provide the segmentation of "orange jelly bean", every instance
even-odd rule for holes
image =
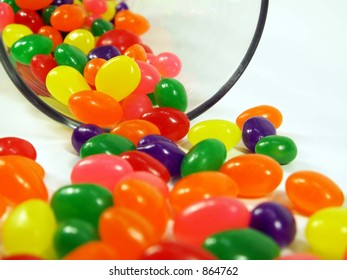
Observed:
[[[194,203],[204,199],[217,196],[221,196],[236,197],[238,193],[239,188],[237,184],[232,178],[225,174],[220,172],[214,171],[205,171],[201,172],[198,172],[184,177],[177,182],[174,186],[170,193],[169,199],[173,209],[176,213],[180,211]]]
[[[230,176],[237,184],[239,188],[239,197],[248,198],[259,198],[268,195],[278,187],[282,180],[283,175],[283,171],[280,164],[276,161],[268,156],[257,154],[245,154],[230,159],[224,163],[220,170],[222,172]]]
[[[145,181],[137,179],[128,179],[124,180],[117,184],[113,192],[114,202],[115,205],[128,208],[138,213],[148,221],[152,225],[154,230],[156,233],[158,238],[161,238],[166,229],[167,225],[170,215],[168,206],[164,197],[161,192],[149,183]]]
[[[320,173],[313,171],[299,171],[290,175],[287,179],[285,185],[287,195],[297,211],[304,215],[310,215],[323,208],[341,206],[344,202],[344,195],[342,191],[336,183],[326,176]]]
[[[267,119],[277,128],[282,124],[283,117],[281,112],[276,108],[272,106],[268,105],[258,105],[260,106],[253,107],[246,110],[239,115],[236,120],[236,123],[239,128],[242,129],[244,123],[249,119],[253,117],[263,117]]]
[[[55,28],[60,31],[67,32],[83,27],[86,21],[87,15],[87,13],[84,8],[78,5],[72,4],[64,4],[59,6],[55,9],[51,15],[50,20],[51,25]]]
[[[150,24],[146,18],[139,14],[137,14],[129,10],[124,10],[117,12],[117,13],[115,17],[114,22],[116,29],[120,29],[130,31],[138,35],[141,35],[147,32],[150,27]]]
[[[38,34],[45,36],[49,38],[53,41],[53,51],[59,44],[63,43],[63,39],[61,33],[56,29],[50,26],[43,26],[37,31],[37,35]]]
[[[84,90],[71,95],[68,102],[68,106],[72,114],[79,120],[85,123],[90,123],[101,126],[110,126],[115,124],[119,122],[122,118],[123,114],[123,110],[119,102],[110,96],[104,93],[94,90]]]
[[[7,208],[7,204],[5,200],[1,195],[0,198],[0,219],[5,212],[6,212]]]
[[[123,207],[116,206],[106,209],[101,216],[99,222],[99,234],[102,241],[110,245],[119,255],[119,259],[138,259],[148,247],[152,246],[158,241],[155,237],[153,228],[149,222],[140,214],[130,209]]]
[[[128,56],[136,60],[142,61],[146,62],[147,60],[147,54],[143,46],[139,44],[135,44],[126,49],[126,50],[124,53],[124,55]]]
[[[137,145],[140,139],[148,135],[154,134],[159,135],[161,134],[159,128],[154,124],[145,120],[136,119],[132,120],[129,120],[121,122],[114,126],[110,132],[113,134],[117,134],[127,138],[128,139],[132,141],[134,145]]]
[[[75,249],[69,253],[64,257],[64,260],[114,260],[119,259],[117,254],[110,246],[103,242],[99,241],[93,241],[83,244]]]
[[[94,58],[87,62],[87,63],[85,66],[83,75],[89,85],[94,86],[95,86],[95,78],[97,73],[100,68],[106,61],[105,59],[101,58]]]

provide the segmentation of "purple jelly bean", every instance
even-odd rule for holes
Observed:
[[[138,146],[146,145],[150,143],[152,143],[158,141],[163,141],[175,144],[176,145],[173,141],[163,136],[155,134],[150,134],[140,139],[138,143]]]
[[[104,45],[106,46],[101,46],[93,48],[88,54],[88,57],[90,60],[96,58],[102,58],[106,60],[108,60],[114,57],[121,55],[121,53],[117,47],[110,45]]]
[[[93,124],[84,124],[79,126],[74,129],[71,138],[71,142],[73,147],[78,154],[79,154],[81,148],[84,143],[91,138],[100,134],[104,133],[104,130],[98,126],[97,126]]]
[[[66,4],[73,4],[74,1],[72,0],[54,0],[51,4],[51,5],[58,6]]]
[[[242,140],[245,145],[250,151],[254,152],[257,142],[262,138],[269,135],[276,135],[276,129],[272,123],[267,119],[262,117],[252,117],[245,122],[242,128]]]
[[[274,239],[280,247],[285,247],[289,245],[294,239],[296,234],[296,223],[294,217],[290,211],[290,210],[280,204],[273,202],[266,202],[260,204],[254,208],[251,212],[251,218],[250,227],[251,227],[260,231]]]
[[[180,169],[181,163],[185,155],[185,154],[176,144],[166,141],[162,141],[158,140],[153,142],[141,145],[137,147],[137,150],[144,152],[150,155],[159,161],[167,168],[169,172],[172,177],[176,177],[180,175]]]
[[[128,5],[124,2],[119,2],[116,7],[116,12],[122,11],[123,10],[127,10],[129,9]]]

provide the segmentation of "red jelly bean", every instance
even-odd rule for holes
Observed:
[[[131,94],[121,101],[121,105],[123,109],[123,120],[139,119],[141,118],[143,114],[147,112],[153,108],[152,102],[148,96],[146,95],[135,94]]]
[[[0,32],[9,24],[15,23],[14,22],[14,12],[12,8],[8,3],[4,2],[0,2]]]
[[[7,256],[1,259],[6,260],[44,260],[41,258],[36,256],[23,254],[19,254],[21,255],[13,255]]]
[[[250,213],[244,204],[240,201],[236,199],[225,197],[215,197],[211,198],[205,199],[193,204],[177,214],[174,220],[173,233],[176,239],[181,241],[200,246],[208,236],[226,230],[245,228],[249,227],[250,219]]]
[[[32,73],[35,78],[40,82],[44,84],[45,84],[46,79],[47,75],[50,71],[51,70],[57,66],[57,64],[54,58],[50,55],[40,54],[36,54],[31,60],[29,65]]]
[[[308,253],[294,253],[276,258],[276,260],[320,260],[320,258],[312,254]]]
[[[283,171],[280,164],[276,161],[268,156],[257,154],[247,154],[234,157],[224,163],[220,170],[222,172],[230,176],[236,182],[239,187],[239,197],[248,198],[256,198],[266,196],[277,188],[282,181]]]
[[[99,241],[90,241],[92,242],[85,243],[71,251],[65,257],[64,255],[64,260],[115,260],[119,259],[119,257],[117,253],[107,244],[103,242]]]
[[[33,33],[37,33],[38,30],[45,24],[43,20],[37,12],[31,9],[20,9],[15,15],[15,23],[24,25],[30,28],[33,32]]]
[[[55,28],[60,31],[67,32],[83,27],[85,23],[87,16],[87,14],[84,8],[74,4],[65,4],[58,6],[52,13],[50,19],[51,25]]]
[[[28,141],[24,139],[16,137],[3,137],[5,138],[0,138],[0,156],[9,155],[19,155],[32,159],[32,160],[36,160],[37,154],[35,147]]]

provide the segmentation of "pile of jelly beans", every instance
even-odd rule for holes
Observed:
[[[46,86],[48,92],[68,108],[83,124],[73,130],[70,140],[78,158],[71,169],[70,182],[49,194],[45,183],[45,169],[36,160],[37,151],[31,143],[18,137],[0,137],[0,234],[2,242],[0,256],[4,259],[63,259],[67,260],[86,259],[94,260],[131,259],[153,260],[168,259],[195,260],[233,259],[268,260],[295,259],[347,259],[347,209],[343,207],[344,195],[339,186],[323,174],[314,171],[304,170],[294,172],[284,179],[282,166],[294,161],[298,152],[294,139],[277,134],[282,122],[282,114],[277,108],[267,105],[260,105],[241,112],[234,122],[227,120],[205,120],[192,125],[186,115],[187,98],[184,86],[175,78],[181,70],[181,60],[172,53],[153,54],[149,46],[145,45],[139,37],[149,29],[149,21],[141,15],[131,12],[125,2],[98,0],[71,1],[45,0],[37,1],[8,0],[0,2],[0,26],[5,44],[16,64],[20,67],[29,67],[33,77]],[[297,219],[299,215],[306,217],[305,234],[309,251],[282,253],[295,242],[297,234]],[[270,199],[282,183],[285,187],[287,201]],[[241,146],[246,152],[234,156],[232,151]],[[189,145],[181,145],[186,139]]]

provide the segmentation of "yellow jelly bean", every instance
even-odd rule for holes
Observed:
[[[91,49],[95,48],[95,39],[93,35],[90,31],[83,29],[76,29],[76,30],[69,32],[66,36],[64,40],[64,43],[75,46],[76,47],[83,51],[83,53],[87,55]]]
[[[117,2],[115,1],[110,1],[108,0],[107,3],[107,8],[106,12],[105,12],[101,14],[101,18],[106,19],[104,20],[110,21],[114,18],[116,11]]]
[[[132,59],[127,56],[121,55],[110,59],[101,66],[96,75],[95,82],[96,89],[111,96],[119,102],[135,90],[139,83],[141,78],[141,72],[139,67],[137,63]]]
[[[308,241],[314,252],[321,257],[325,259],[342,259],[347,248],[347,208],[337,207],[330,207],[318,211],[311,216],[306,226],[306,237]]]
[[[3,39],[5,45],[10,48],[15,42],[23,37],[28,35],[33,34],[32,30],[28,27],[24,25],[20,24],[9,24],[4,28],[2,33]]]
[[[46,78],[46,85],[48,90],[51,95],[63,104],[68,105],[68,101],[71,95],[77,92],[85,90],[90,90],[90,87],[81,73],[75,69],[68,66],[62,65],[54,68],[49,72]]]
[[[55,216],[49,205],[44,201],[37,199],[31,199],[20,204],[11,211],[7,218],[3,223],[1,230],[4,249],[7,255],[22,254],[27,254],[39,257],[45,257],[48,252],[50,251],[56,226]]]
[[[226,120],[207,120],[198,123],[191,128],[188,133],[188,139],[191,144],[194,145],[201,141],[212,137],[219,140],[225,144],[227,150],[231,149],[238,144],[241,139],[241,131],[238,126],[234,123]]]

